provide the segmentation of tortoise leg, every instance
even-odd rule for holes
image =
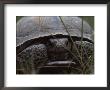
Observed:
[[[19,62],[19,65],[16,66],[18,66],[22,69],[23,69],[25,74],[30,74],[28,73],[33,74],[35,74],[39,72],[38,68],[36,67],[41,66],[45,65],[44,64],[47,60],[47,50],[45,45],[44,44],[41,44],[37,45],[33,45],[29,47],[28,47],[20,53],[17,55],[17,62]]]

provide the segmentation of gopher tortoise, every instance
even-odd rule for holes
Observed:
[[[92,54],[93,57],[94,43],[93,32],[93,30],[87,22],[83,20],[79,17],[73,16],[27,16],[22,18],[17,22],[16,29],[16,73],[19,74],[59,74],[76,73],[76,74],[81,73],[83,73],[74,69],[75,68],[76,68],[84,66],[88,62],[88,58],[90,58]],[[82,31],[83,29],[83,33]]]

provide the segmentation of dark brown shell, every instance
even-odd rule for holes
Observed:
[[[64,24],[63,24],[60,18],[58,17],[60,16],[40,16],[42,17],[34,16],[28,16],[24,17],[17,22],[16,31],[17,32],[16,35],[17,39],[16,37],[17,42],[16,45],[17,46],[24,44],[27,41],[35,39],[41,37],[45,37],[45,36],[47,37],[52,35],[61,34],[62,36],[65,35],[67,36],[68,34],[65,29],[64,25],[65,23],[65,25],[67,29],[71,36],[79,37],[80,39],[81,35],[82,21],[83,20],[79,17],[71,16],[63,16],[61,17],[64,23]],[[87,39],[91,41],[93,41],[93,30],[90,26],[85,20],[83,23],[83,38]]]

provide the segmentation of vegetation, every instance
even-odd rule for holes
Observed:
[[[79,46],[75,43],[73,38],[71,37],[70,33],[66,27],[61,16],[59,16],[61,20],[61,21],[63,24],[67,33],[68,33],[69,37],[71,41],[70,42],[72,46],[71,50],[69,50],[64,46],[63,47],[69,51],[72,56],[75,57],[79,64],[79,66],[77,67],[75,67],[71,65],[74,60],[72,59],[71,63],[68,65],[68,68],[67,73],[70,74],[90,74],[92,73],[93,75],[94,71],[94,47],[91,51],[89,48],[89,51],[86,50],[84,45],[83,44],[83,20],[87,21],[91,26],[93,29],[94,27],[94,17],[92,16],[79,16],[82,18],[82,22],[81,35],[81,45]],[[22,66],[17,65],[17,69],[18,68],[22,67],[21,71],[24,70],[22,71],[26,71],[26,73],[31,73],[31,68],[32,70],[31,65],[32,67],[32,62],[29,62],[32,60],[27,60],[27,62],[22,65],[21,63]],[[21,17],[22,19],[22,16],[18,16],[20,17],[17,17],[16,21],[18,21]],[[85,62],[84,58],[85,59],[86,57],[87,61]],[[52,37],[56,38],[55,36]],[[60,40],[59,42],[61,43]]]

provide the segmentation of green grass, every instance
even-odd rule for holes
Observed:
[[[88,22],[90,26],[94,29],[94,16],[80,16],[78,16],[82,18],[83,17],[84,20]]]
[[[20,20],[23,16],[16,16],[16,21],[17,23],[19,19]]]

